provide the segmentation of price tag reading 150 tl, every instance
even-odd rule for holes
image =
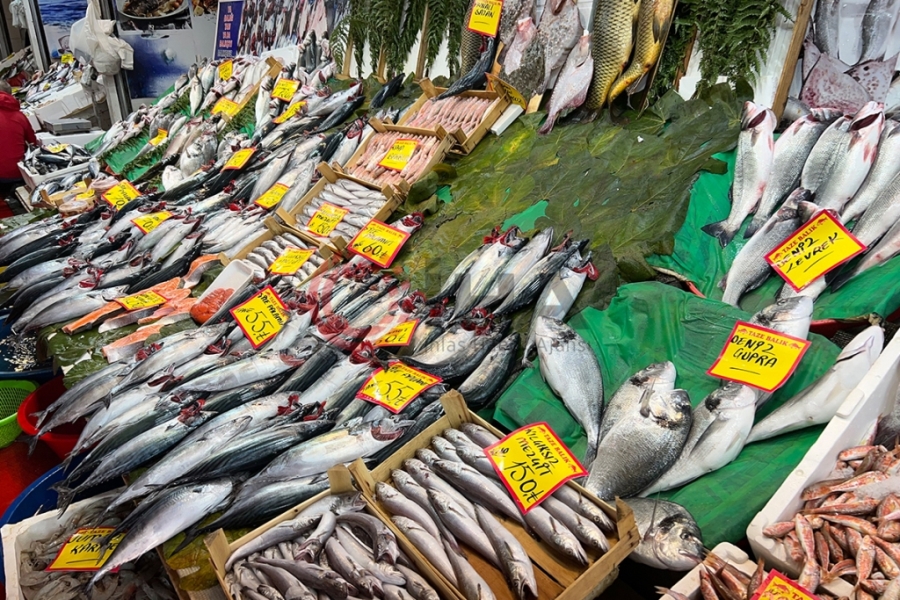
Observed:
[[[399,362],[392,362],[387,369],[379,368],[366,382],[357,394],[357,398],[383,406],[394,414],[398,413],[424,391],[442,381],[440,377],[434,376]]]
[[[283,327],[289,319],[289,312],[275,290],[270,285],[265,288],[245,302],[230,311],[254,349],[257,349],[274,337]]]
[[[357,234],[348,246],[349,250],[366,258],[382,268],[388,268],[391,264],[410,235],[409,233],[373,219],[361,230]]]
[[[809,341],[801,339],[749,323],[738,321],[734,327],[721,353],[707,373],[711,376],[751,386],[767,392],[773,392],[784,384],[794,371],[810,345]]]
[[[487,457],[522,513],[526,513],[571,479],[583,476],[588,473],[546,422],[542,422],[520,428],[484,450]]]

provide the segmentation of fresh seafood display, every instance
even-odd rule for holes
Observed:
[[[287,279],[289,283],[298,286],[307,278],[313,276],[316,270],[324,264],[326,260],[317,253],[315,247],[311,248],[295,235],[285,232],[261,244],[252,250],[244,259],[267,271],[271,270],[272,265],[289,249],[313,251],[301,266],[295,277]]]
[[[391,184],[399,184],[402,180],[412,184],[425,173],[434,158],[437,151],[441,144],[440,138],[433,136],[413,135],[396,132],[382,132],[371,135],[366,141],[366,146],[364,150],[357,158],[352,166],[348,165],[350,174],[378,185]],[[393,167],[389,168],[381,164],[395,143],[401,140],[410,140],[410,143],[415,143],[415,147],[406,165],[399,169]]]
[[[429,129],[434,129],[439,125],[448,131],[454,131],[461,128],[468,136],[481,122],[486,112],[494,101],[486,98],[459,96],[455,96],[444,100],[426,101],[417,111],[404,122],[404,126]]]
[[[33,173],[44,175],[60,170],[80,165],[85,165],[92,160],[92,155],[82,147],[74,144],[63,143],[49,146],[44,145],[32,146],[26,152],[23,164]],[[100,171],[98,166],[94,171]]]
[[[298,225],[306,224],[304,231],[313,237],[325,239],[336,236],[342,236],[349,241],[375,216],[388,201],[380,191],[373,190],[348,179],[340,179],[333,183],[327,183],[316,197],[310,199],[305,205],[298,207],[296,214]],[[321,235],[313,218],[319,211],[328,212],[336,209],[341,217],[328,235]],[[332,227],[329,222],[326,227]]]
[[[45,71],[38,71],[34,73],[28,82],[20,87],[15,94],[23,103],[23,108],[27,108],[37,106],[58,92],[71,85],[76,83],[76,73],[82,69],[80,62],[76,61],[68,64],[60,62],[55,63]]]
[[[142,18],[157,17],[165,16],[178,10],[183,4],[185,0],[126,0],[123,6],[123,12],[126,16]]]
[[[750,576],[714,553],[710,552],[701,564],[699,572],[700,597],[704,600],[751,600],[765,582],[767,574],[763,560],[758,561],[756,568]],[[668,595],[675,600],[687,600],[686,595],[664,587],[657,587],[658,592],[662,595]]]

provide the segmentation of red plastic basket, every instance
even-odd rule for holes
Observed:
[[[28,396],[20,406],[17,415],[18,422],[24,433],[32,436],[37,433],[37,420],[36,413],[46,408],[63,394],[66,389],[63,383],[63,379],[61,375],[44,384]],[[41,437],[41,441],[45,442],[60,458],[66,458],[77,442],[84,425],[83,420],[73,424],[67,424],[59,427]]]

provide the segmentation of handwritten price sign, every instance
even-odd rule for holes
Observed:
[[[163,222],[173,216],[171,212],[167,211],[162,211],[133,219],[132,218],[132,223],[140,229],[144,234],[148,234],[159,226]]]
[[[810,345],[809,341],[783,334],[777,331],[744,322],[738,321],[732,331],[721,353],[707,373],[712,376],[748,385],[769,392],[773,392],[784,384],[794,371]]]
[[[224,97],[219,99],[212,109],[211,114],[216,115],[214,114],[222,113],[232,119],[241,109],[240,105],[229,99]]]
[[[218,75],[221,80],[227,80],[231,78],[233,74],[233,60],[227,60],[220,64],[218,68]]]
[[[378,339],[374,344],[375,347],[396,346],[408,346],[410,343],[419,324],[419,320],[410,320],[395,326],[389,331]]]
[[[279,99],[289,103],[300,86],[299,80],[282,79],[277,82],[272,91],[271,97]]]
[[[131,311],[155,307],[163,304],[167,301],[166,298],[155,292],[149,290],[114,300],[128,311]]]
[[[395,414],[400,412],[422,392],[442,381],[440,377],[434,376],[399,362],[394,362],[386,369],[380,368],[369,378],[357,394],[357,398],[380,405]]]
[[[45,147],[46,150],[51,153],[54,154],[62,153],[64,151],[70,146],[66,143],[60,143],[58,144],[50,145]]]
[[[65,543],[50,566],[45,570],[50,571],[97,571],[102,567],[125,536],[124,532],[109,540],[102,556],[100,555],[101,541],[115,530],[111,527],[99,527],[97,528],[83,528],[76,531]]]
[[[752,600],[818,600],[817,596],[775,570],[771,570],[768,576],[756,593],[752,596]]]
[[[259,206],[267,209],[271,209],[279,203],[290,188],[289,186],[281,183],[275,183],[272,187],[260,196],[254,203]]]
[[[476,0],[467,25],[469,30],[482,35],[493,37],[497,35],[502,10],[503,0]]]
[[[583,476],[588,473],[546,422],[541,422],[518,429],[484,451],[504,485],[509,491],[522,513],[526,513],[571,479]]]
[[[491,89],[497,91],[498,88],[504,92],[511,102],[518,105],[524,109],[527,108],[527,101],[516,88],[488,72],[487,77],[490,83]]]
[[[153,146],[157,146],[163,142],[168,136],[168,131],[164,129],[158,129],[157,135],[152,138],[148,140],[148,143]]]
[[[237,151],[233,153],[224,166],[222,170],[234,170],[243,168],[256,151],[252,148],[245,148]]]
[[[140,196],[140,192],[128,181],[123,181],[101,195],[102,197],[113,209],[118,210],[136,198]]]
[[[326,237],[331,233],[349,211],[348,209],[341,208],[328,203],[323,203],[319,209],[312,216],[306,226],[306,229],[320,236]]]
[[[398,139],[392,146],[378,164],[383,167],[391,170],[402,171],[409,163],[419,144],[419,141],[408,139]]]
[[[257,349],[277,335],[289,319],[289,312],[276,291],[270,285],[265,288],[245,302],[230,311],[254,349]]]
[[[272,121],[277,124],[281,124],[285,122],[294,116],[299,113],[306,104],[305,100],[290,105],[284,112]]]
[[[294,247],[287,247],[276,259],[269,267],[270,273],[274,275],[292,275],[296,274],[312,255],[315,251],[311,249],[302,249]]]
[[[373,219],[354,237],[349,246],[350,251],[366,258],[382,268],[388,268],[396,257],[403,245],[410,237],[409,233]]]

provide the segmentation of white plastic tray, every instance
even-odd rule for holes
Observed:
[[[748,526],[747,536],[755,555],[765,560],[767,566],[796,577],[803,566],[793,562],[788,556],[781,542],[765,537],[762,532],[764,528],[776,522],[790,520],[803,504],[799,497],[803,489],[816,482],[828,479],[835,465],[837,454],[845,449],[868,443],[873,434],[879,417],[889,413],[893,408],[900,380],[898,369],[900,362],[900,336],[895,336],[882,353],[857,387],[849,395],[831,421],[797,467]],[[853,586],[842,579],[822,585],[822,589],[838,597],[852,595]],[[879,486],[880,494],[886,493],[886,486]]]
[[[239,293],[251,280],[254,269],[241,260],[233,260],[228,264],[198,299],[198,303],[204,299],[215,290],[226,288],[233,289],[235,294]]]
[[[716,546],[711,552],[717,556],[751,577],[756,568],[756,563],[751,560],[746,553],[737,547],[727,542],[723,542]],[[669,589],[682,594],[692,600],[701,600],[700,587],[700,573],[701,565],[698,565],[676,584]],[[675,600],[671,595],[665,594],[659,600]]]

